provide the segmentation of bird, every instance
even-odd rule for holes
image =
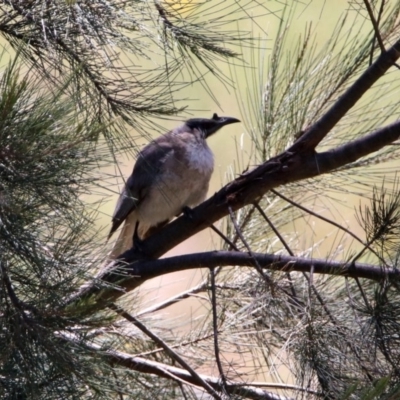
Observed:
[[[241,122],[237,118],[218,116],[215,112],[211,118],[192,118],[187,120],[181,125],[157,138],[144,147],[139,154],[132,173],[127,180],[117,202],[112,218],[111,228],[108,237],[108,241],[116,230],[124,223],[123,227],[109,256],[110,259],[115,259],[125,251],[133,247],[138,243],[158,230],[176,216],[196,206],[205,200],[214,166],[214,155],[205,140],[226,125]]]

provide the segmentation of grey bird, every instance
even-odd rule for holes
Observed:
[[[110,259],[114,259],[133,246],[135,240],[142,240],[180,214],[186,209],[197,205],[204,201],[208,191],[209,183],[214,167],[214,155],[205,140],[224,126],[230,124],[240,122],[238,119],[230,117],[220,117],[215,113],[211,119],[201,118],[188,119],[184,124],[161,136],[147,145],[140,152],[132,173],[127,180],[118,200],[112,219],[112,225],[108,238],[118,229],[123,222],[125,223],[110,255]]]

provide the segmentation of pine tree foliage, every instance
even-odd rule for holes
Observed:
[[[94,171],[106,162],[106,153],[94,145],[96,137],[104,129],[99,125],[82,120],[74,105],[61,91],[56,95],[40,89],[40,79],[24,75],[18,67],[21,61],[17,58],[3,72],[0,82],[0,93],[1,191],[0,241],[1,245],[1,337],[2,349],[1,376],[2,398],[66,398],[71,394],[77,399],[76,380],[94,374],[94,367],[84,361],[86,351],[81,346],[61,341],[54,332],[74,329],[77,323],[93,327],[102,322],[98,317],[73,316],[54,312],[65,296],[85,277],[94,245],[95,232],[92,225],[94,214],[87,211],[82,196],[95,181]],[[81,386],[78,391],[82,395],[86,390]]]
[[[103,124],[115,119],[121,132],[117,135],[106,137],[112,148],[127,144],[128,136],[124,123],[128,123],[143,135],[152,126],[150,117],[174,115],[186,107],[179,105],[179,90],[198,80],[204,81],[203,76],[207,71],[221,76],[215,62],[235,56],[236,41],[244,42],[250,38],[224,30],[224,25],[237,16],[246,5],[243,1],[225,8],[222,1],[210,5],[197,3],[172,7],[162,2],[118,1],[71,1],[59,0],[47,2],[39,0],[24,2],[10,0],[1,2],[0,17],[0,32],[14,49],[21,49],[26,60],[50,86],[62,84],[64,76],[75,74],[68,87],[70,95],[74,98],[81,112]],[[120,59],[127,57],[128,63]],[[202,17],[204,13],[209,17]]]
[[[396,172],[399,155],[399,67],[395,63],[400,53],[400,1],[351,1],[326,44],[318,48],[314,29],[308,25],[296,42],[291,41],[291,23],[303,5],[289,3],[278,13],[263,7],[265,15],[249,16],[259,2],[189,2],[183,3],[104,1],[35,1],[1,1],[0,32],[18,53],[1,72],[0,85],[0,397],[6,399],[360,399],[395,399],[400,397],[400,296],[399,273],[400,190]],[[142,250],[150,250],[151,257],[136,256],[135,249],[124,254],[124,261],[104,269],[104,239],[94,226],[98,216],[95,205],[88,206],[84,196],[106,185],[97,171],[114,163],[116,151],[128,143],[127,126],[146,132],[154,116],[171,116],[184,108],[180,89],[199,81],[215,100],[210,78],[238,86],[238,101],[252,145],[251,159],[241,166],[243,148],[237,160],[237,173],[223,189],[193,211],[190,221],[184,215],[144,242]],[[138,288],[149,278],[200,267],[209,268],[201,283],[162,302],[143,306]],[[225,216],[221,246],[215,251],[159,259],[170,247]],[[237,16],[258,23],[266,16],[280,19],[268,60],[261,58],[263,44],[225,25]],[[182,321],[164,313],[170,307],[196,297],[205,315],[189,320],[190,332],[180,328]],[[231,77],[223,75],[220,62],[232,58]],[[353,223],[348,225],[342,211],[348,202],[358,206],[348,206]],[[129,54],[132,64],[121,63],[121,53]]]

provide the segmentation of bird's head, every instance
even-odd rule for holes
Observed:
[[[203,118],[196,118],[190,119],[186,121],[185,125],[192,129],[197,129],[203,133],[206,138],[210,136],[224,126],[230,124],[239,122],[241,121],[237,119],[232,117],[221,117],[214,113],[211,119]]]

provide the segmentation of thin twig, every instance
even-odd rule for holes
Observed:
[[[382,0],[380,8],[378,13],[378,17],[376,20],[376,24],[379,26],[384,9],[385,4],[385,0]],[[376,38],[375,35],[373,38],[371,47],[369,64],[371,65],[373,61],[374,50]]]
[[[11,280],[7,273],[7,269],[5,263],[1,262],[0,265],[0,270],[2,279],[5,286],[10,299],[13,304],[15,308],[21,311],[23,318],[26,319],[27,317],[25,310],[28,310],[37,315],[39,312],[37,308],[20,300],[14,290],[12,284]]]
[[[186,394],[184,388],[184,384],[183,386],[182,382],[178,382],[178,385],[180,389],[184,400],[189,400],[189,399]]]
[[[117,387],[116,390],[118,397],[119,395],[120,400],[124,400],[123,395],[123,394],[119,388],[119,382],[118,377],[115,370],[113,368],[112,372],[117,383]]]
[[[239,250],[233,242],[217,228],[212,224],[210,227],[213,231],[219,235],[230,247],[229,251],[230,250],[232,250],[239,251]]]
[[[372,60],[373,54],[373,50],[375,39],[377,39],[380,48],[382,53],[386,51],[379,30],[379,24],[381,16],[382,16],[385,3],[385,1],[383,0],[382,1],[380,9],[378,16],[378,20],[375,19],[372,8],[368,0],[364,0],[364,4],[365,4],[371,21],[374,29],[375,35],[372,42],[371,55],[371,62]],[[400,70],[400,66],[396,63],[394,63],[394,67],[395,65]]]
[[[368,0],[364,0],[364,3],[366,7],[368,13],[375,33],[374,39],[376,39],[377,40],[382,53],[386,51],[381,37],[378,24],[373,14],[373,11],[370,4]]]
[[[145,309],[136,314],[136,317],[138,317],[164,309],[180,301],[188,298],[198,293],[203,292],[207,289],[208,284],[208,280],[204,279],[201,283],[187,290],[169,298],[166,300]],[[216,268],[215,276],[220,272],[221,268]]]
[[[240,232],[244,231],[243,230],[251,219],[252,216],[255,210],[254,204],[258,204],[259,200],[257,201],[255,201],[252,206],[248,211],[243,219],[241,224],[240,227]],[[240,237],[236,231],[234,238],[233,239],[233,243],[236,243],[240,238]]]
[[[215,357],[218,369],[222,383],[223,387],[225,388],[227,384],[227,380],[224,373],[220,357],[220,353],[218,339],[218,322],[216,293],[215,282],[215,273],[214,268],[210,268],[211,286],[211,295],[212,293],[211,300],[212,305],[213,323],[213,330],[214,334],[213,336]],[[225,391],[227,394],[226,390]]]
[[[114,303],[110,303],[108,307],[127,320],[132,323],[143,332],[153,340],[158,345],[163,348],[170,357],[177,362],[190,373],[194,380],[210,394],[214,399],[221,400],[221,398],[209,384],[202,379],[198,373],[160,338],[150,330],[136,318],[132,315]]]
[[[272,229],[274,233],[278,238],[289,254],[289,255],[294,256],[294,254],[280,233],[261,207],[260,207],[258,203],[253,203],[254,206]]]
[[[254,206],[265,220],[279,239],[289,254],[289,255],[294,256],[294,254],[287,243],[278,230],[272,222],[268,217],[262,208],[260,207],[258,202],[253,204]],[[292,293],[292,297],[295,301],[296,302],[296,306],[299,307],[302,303],[299,299],[293,284],[292,278],[290,274],[290,272],[286,272],[286,275],[290,284],[291,291]]]
[[[81,338],[69,332],[57,332],[56,336],[60,339],[71,343],[79,343],[94,352],[101,352],[102,356],[106,359],[113,365],[119,365],[129,369],[170,379],[178,379],[186,384],[198,385],[191,374],[185,369],[174,367],[169,365],[139,357],[135,357],[127,353],[115,350],[104,350],[101,345],[96,344],[92,342],[82,342]],[[262,387],[293,390],[313,394],[316,392],[308,389],[293,385],[286,385],[263,382],[256,382],[256,386],[252,387],[251,383],[235,382],[230,382],[227,386],[230,395],[241,396],[245,398],[257,400],[294,400],[292,397],[282,396],[259,388]],[[214,377],[201,374],[200,377],[216,390],[222,391],[221,383],[219,378]]]
[[[375,237],[370,240],[369,240],[365,246],[358,254],[354,256],[350,262],[350,265],[353,265],[357,260],[361,258],[367,248],[369,249],[371,245],[377,238]],[[354,277],[366,307],[369,309],[371,309],[369,302],[363,288],[359,281],[358,277]]]
[[[262,269],[257,260],[253,255],[253,252],[250,247],[243,235],[238,225],[235,217],[231,207],[228,207],[229,214],[237,234],[245,246],[248,252],[248,253],[251,257],[253,259],[255,268],[264,279],[267,282],[272,292],[273,288],[273,283],[271,279]]]
[[[317,213],[288,198],[274,189],[271,189],[270,191],[290,204],[299,209],[317,218],[334,226],[343,231],[352,237],[369,250],[384,264],[386,263],[379,254],[360,238],[356,235],[350,230],[341,225],[336,222]]]
[[[173,350],[173,348],[189,346],[201,342],[201,341],[210,339],[213,335],[213,333],[209,333],[211,334],[208,334],[193,340],[185,341],[179,343],[171,346],[170,346]],[[143,357],[151,355],[164,351],[161,347],[152,350],[135,354],[135,357]]]

